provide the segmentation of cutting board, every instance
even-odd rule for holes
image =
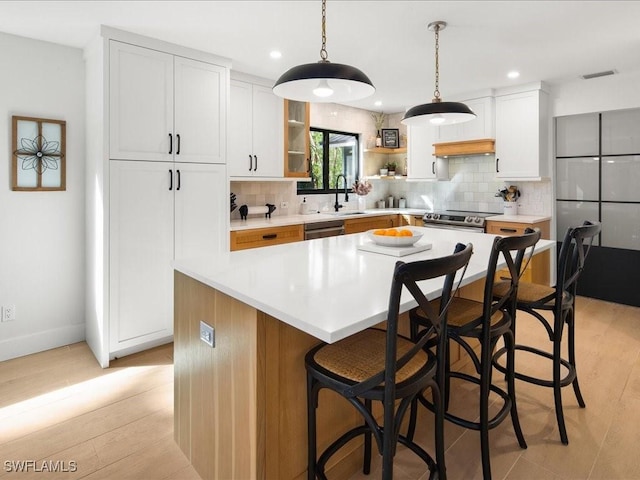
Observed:
[[[357,246],[358,250],[381,254],[400,257],[421,252],[432,248],[432,244],[429,243],[425,244],[418,243],[412,246],[402,247],[384,246],[378,245],[372,242],[368,242]]]

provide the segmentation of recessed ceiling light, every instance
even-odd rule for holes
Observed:
[[[282,53],[279,51],[275,50],[270,52],[270,57],[273,59],[278,59],[282,57]]]
[[[382,105],[382,101],[378,100],[379,101],[375,101],[374,104],[376,106],[380,106]]]
[[[520,75],[521,74],[517,71],[511,71],[506,75],[511,79],[515,79],[519,77]]]

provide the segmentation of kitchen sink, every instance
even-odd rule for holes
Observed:
[[[367,213],[365,212],[354,212],[346,211],[344,212],[332,212],[331,215],[340,216],[360,215],[363,215]]]

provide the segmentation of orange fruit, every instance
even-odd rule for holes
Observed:
[[[413,234],[410,230],[404,229],[400,230],[399,229],[398,236],[408,237],[412,237],[413,235]]]
[[[392,229],[387,229],[385,235],[388,236],[397,236],[398,232],[396,230]]]
[[[386,230],[384,229],[377,229],[379,230],[374,230],[373,234],[376,235],[384,235],[386,234]]]

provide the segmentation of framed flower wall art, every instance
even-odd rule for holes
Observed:
[[[12,148],[13,152],[12,167],[12,191],[66,191],[66,163],[65,154],[66,121],[16,116],[12,116]]]

